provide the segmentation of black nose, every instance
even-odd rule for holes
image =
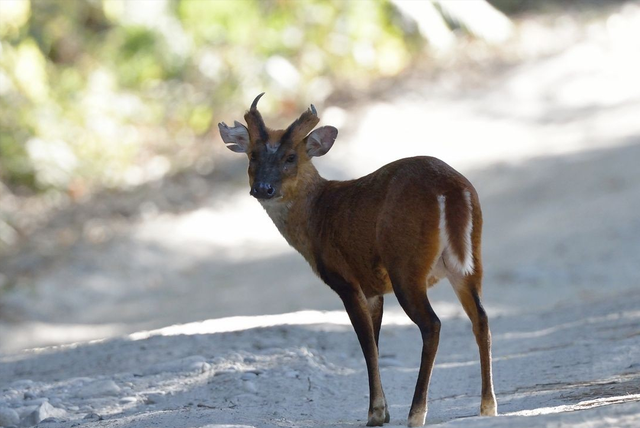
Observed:
[[[255,182],[251,190],[250,194],[258,199],[268,199],[272,198],[275,194],[275,189],[271,184],[263,182]]]

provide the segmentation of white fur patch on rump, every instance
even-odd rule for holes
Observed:
[[[440,214],[439,222],[440,236],[440,243],[442,251],[442,255],[449,269],[453,269],[461,274],[466,275],[473,273],[474,269],[474,264],[473,260],[471,238],[473,217],[470,192],[466,191],[463,193],[467,208],[469,211],[468,220],[463,233],[463,251],[464,257],[461,259],[451,247],[446,216],[446,197],[443,195],[438,196],[438,202]]]

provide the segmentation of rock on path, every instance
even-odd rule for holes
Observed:
[[[14,409],[8,408],[4,408],[0,407],[0,426],[5,427],[18,425],[20,421],[18,413]]]

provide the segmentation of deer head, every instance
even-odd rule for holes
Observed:
[[[336,127],[324,126],[313,130],[319,121],[316,109],[313,105],[284,130],[271,130],[265,124],[257,106],[259,100],[264,94],[264,92],[255,98],[250,108],[244,116],[247,127],[235,120],[232,128],[223,122],[218,124],[220,135],[230,151],[247,154],[249,161],[248,171],[251,189],[250,194],[260,200],[279,199],[290,199],[297,188],[299,176],[312,167],[310,161],[312,157],[321,156],[328,152],[332,146],[338,133]]]

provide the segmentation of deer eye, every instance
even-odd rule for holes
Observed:
[[[288,163],[292,163],[295,162],[296,158],[296,155],[294,154],[289,155],[286,159],[287,164]]]
[[[255,152],[252,152],[250,155],[250,160],[253,161],[257,160],[257,156]]]

